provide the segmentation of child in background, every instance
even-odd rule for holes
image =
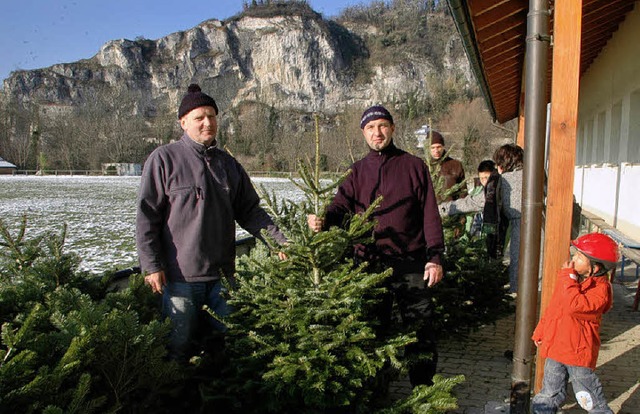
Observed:
[[[486,236],[487,250],[490,257],[497,258],[502,255],[502,245],[504,241],[507,220],[501,220],[500,200],[500,177],[492,160],[484,160],[477,166],[478,176],[475,180],[481,185],[476,185],[466,197],[438,204],[441,216],[451,216],[461,214],[476,213],[471,221],[467,221],[467,231],[471,237],[483,232]]]
[[[485,205],[485,199],[486,187],[493,173],[496,172],[495,163],[491,160],[483,160],[478,167],[478,176],[476,179],[479,184],[473,188],[467,197],[457,199],[453,201],[440,202],[439,207],[441,216],[450,216],[469,213],[482,212]]]
[[[600,346],[600,337],[599,332],[602,315],[612,307],[612,289],[607,273],[614,268],[618,260],[618,246],[609,236],[599,233],[590,233],[582,236],[572,242],[575,251],[571,260],[563,265],[558,274],[558,278],[553,296],[534,332],[532,338],[542,357],[546,358],[542,390],[532,399],[533,413],[555,413],[566,398],[567,380],[571,381],[576,398],[581,407],[591,413],[612,413],[604,396],[601,383],[594,371]]]

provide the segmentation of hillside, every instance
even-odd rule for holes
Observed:
[[[34,70],[13,72],[4,82],[2,101],[5,125],[0,125],[0,154],[22,168],[95,169],[103,162],[141,162],[154,146],[179,136],[176,120],[176,108],[189,83],[196,82],[216,100],[221,111],[219,118],[219,140],[252,169],[291,170],[310,148],[309,137],[315,129],[314,114],[318,115],[323,137],[327,141],[324,168],[343,169],[362,149],[357,128],[357,118],[366,106],[377,102],[386,105],[397,115],[399,130],[396,139],[410,148],[414,146],[412,131],[429,119],[438,121],[456,100],[475,97],[474,81],[447,10],[415,0],[406,0],[347,9],[336,21],[324,19],[303,1],[279,2],[275,4],[248,6],[242,13],[227,20],[207,20],[187,31],[173,33],[157,40],[142,39],[109,41],[91,59]]]

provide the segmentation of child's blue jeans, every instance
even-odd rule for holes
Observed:
[[[567,365],[558,362],[547,357],[545,364],[542,390],[533,398],[532,405],[533,413],[539,414],[556,413],[558,409],[564,401],[566,397],[567,385],[567,379],[571,382],[577,401],[581,407],[590,413],[596,414],[613,414],[613,412],[609,407],[603,393],[601,384],[595,372],[589,368]]]

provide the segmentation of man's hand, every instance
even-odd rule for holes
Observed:
[[[307,221],[309,228],[313,230],[314,232],[318,232],[322,230],[324,223],[324,219],[321,218],[313,214],[309,214],[307,217]]]
[[[428,262],[425,266],[424,275],[423,279],[428,282],[426,286],[431,287],[435,285],[442,280],[443,276],[443,269],[441,265],[436,263]]]
[[[163,288],[166,284],[166,278],[163,270],[158,272],[152,273],[145,276],[145,284],[150,286],[153,293],[163,293]]]

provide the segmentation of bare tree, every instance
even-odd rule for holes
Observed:
[[[51,168],[53,169],[76,170],[85,170],[95,168],[95,165],[91,165],[92,152],[95,148],[92,141],[88,139],[82,129],[86,122],[83,116],[73,111],[68,111],[48,118],[43,126],[41,149],[46,155]]]
[[[149,139],[152,131],[138,107],[141,97],[135,93],[125,89],[116,90],[105,88],[96,92],[88,99],[86,104],[77,109],[73,126],[76,130],[77,139],[86,143],[88,151],[87,161],[92,169],[99,169],[102,162],[140,162],[154,143]]]
[[[10,139],[11,133],[9,113],[8,102],[4,95],[0,94],[0,156],[4,157],[8,157],[8,153],[10,144]]]
[[[506,142],[512,142],[515,132],[509,128],[495,128],[484,102],[480,97],[470,101],[459,101],[452,105],[449,112],[440,123],[441,128],[449,133],[452,141],[457,143],[463,152],[463,163],[467,171],[475,171],[480,161],[491,158],[495,149]]]
[[[312,116],[307,116],[302,122],[298,122],[294,128],[290,128],[282,132],[279,141],[275,146],[275,151],[280,158],[284,169],[291,171],[295,171],[299,160],[306,160],[313,151],[315,140],[315,131],[312,127]]]
[[[32,106],[25,107],[12,100],[8,100],[3,104],[1,141],[3,155],[20,169],[35,169],[37,161],[36,158],[36,149],[39,133],[39,126],[37,120],[37,108]]]
[[[233,110],[230,125],[220,128],[219,136],[222,144],[228,146],[235,155],[244,158],[245,168],[256,170],[282,170],[281,154],[276,149],[281,138],[284,133],[284,129],[280,122],[280,113],[272,106],[251,102],[243,105]]]

